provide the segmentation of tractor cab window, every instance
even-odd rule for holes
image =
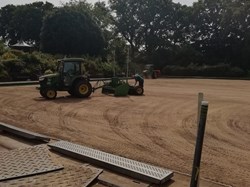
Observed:
[[[73,62],[65,62],[64,65],[64,74],[69,75],[77,75],[81,72],[80,71],[79,63]]]

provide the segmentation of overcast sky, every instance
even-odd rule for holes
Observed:
[[[12,4],[17,5],[31,3],[36,1],[40,1],[39,0],[4,0],[0,0],[0,7],[7,6],[5,5]],[[70,1],[68,0],[46,0],[49,2],[55,5],[56,6],[62,5],[61,4]],[[194,2],[198,0],[173,0],[173,2],[180,2],[181,4],[192,5],[193,1]],[[100,0],[87,0],[87,2],[94,3]],[[42,1],[46,2],[44,0],[40,0],[41,1]]]

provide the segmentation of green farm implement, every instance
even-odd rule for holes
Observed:
[[[106,82],[102,80],[98,80],[97,84],[100,81],[104,82],[103,83],[102,85],[97,87],[93,87],[93,92],[97,89],[102,88],[102,93],[105,94],[114,94],[114,96],[119,96],[136,95],[143,95],[144,91],[144,90],[142,87],[138,86],[132,86],[128,84],[128,83],[124,78],[112,77],[112,78],[107,81],[109,82]]]

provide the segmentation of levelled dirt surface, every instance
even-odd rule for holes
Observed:
[[[195,79],[159,79],[155,80],[145,80],[145,96],[116,97],[104,95],[98,90],[88,99],[78,99],[69,97],[66,92],[58,93],[57,100],[49,101],[42,98],[34,86],[18,87],[0,87],[0,118],[2,122],[54,137],[70,141],[129,158],[149,163],[176,171],[191,174],[197,128],[197,98],[198,92],[203,92],[205,98],[209,103],[207,122],[203,150],[200,176],[203,178],[234,186],[243,187],[250,184],[250,90],[250,81]]]

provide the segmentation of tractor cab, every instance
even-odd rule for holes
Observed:
[[[59,73],[60,79],[62,86],[66,86],[66,87],[71,85],[75,78],[81,76],[85,74],[84,61],[79,59],[69,59],[67,60],[59,60],[58,63],[57,72]]]

